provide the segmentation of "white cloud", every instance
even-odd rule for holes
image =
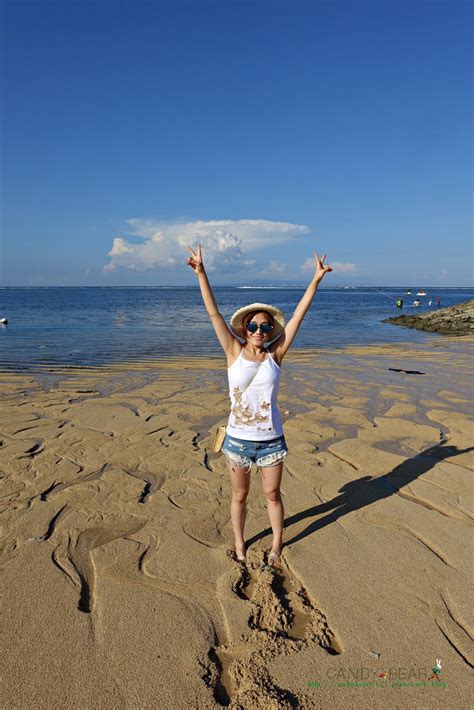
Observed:
[[[353,273],[357,272],[357,268],[354,263],[333,261],[327,261],[326,259],[325,264],[330,265],[334,273]],[[301,267],[303,271],[315,269],[315,257],[309,257],[304,263]]]
[[[115,238],[113,241],[113,245],[111,250],[108,254],[111,256],[117,256],[122,254],[131,253],[133,251],[127,244],[124,239],[120,238]]]
[[[271,260],[268,266],[265,270],[266,272],[275,273],[281,273],[285,271],[286,271],[286,264],[284,264],[275,260]]]
[[[301,267],[301,270],[305,271],[310,269],[313,270],[315,269],[315,257],[308,257],[305,261]]]
[[[328,262],[332,268],[334,272],[339,273],[354,273],[358,270],[354,263],[333,261],[334,262]]]
[[[114,238],[112,248],[108,254],[111,258],[111,262],[104,266],[104,271],[114,272],[118,266],[141,271],[155,267],[168,267],[185,266],[189,253],[185,246],[197,247],[197,241],[201,242],[205,266],[210,270],[217,267],[221,270],[232,267],[252,266],[256,264],[255,259],[244,257],[254,250],[270,245],[280,244],[309,233],[309,228],[303,225],[265,220],[219,220],[165,223],[139,219],[126,220],[131,229],[131,235],[142,240],[142,243],[135,244],[122,237]]]

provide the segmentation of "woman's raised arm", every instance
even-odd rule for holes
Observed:
[[[298,304],[291,318],[286,325],[282,335],[278,338],[275,350],[277,357],[280,362],[288,350],[291,344],[294,339],[304,317],[310,306],[314,297],[318,286],[325,274],[333,270],[331,267],[324,264],[326,258],[326,254],[320,259],[315,251],[316,264],[315,273],[302,298]]]
[[[187,248],[191,255],[187,262],[197,275],[203,301],[219,341],[226,354],[232,354],[236,343],[239,343],[238,339],[232,334],[218,308],[205,270],[202,258],[201,246],[198,242],[197,253],[190,247]]]

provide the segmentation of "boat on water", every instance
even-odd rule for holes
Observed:
[[[406,292],[406,295],[411,295],[411,291],[409,288]]]
[[[416,295],[419,296],[425,296],[427,295],[425,291],[421,290],[419,291],[418,291]]]

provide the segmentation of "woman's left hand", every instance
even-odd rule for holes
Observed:
[[[315,251],[314,253],[316,258],[316,267],[315,278],[320,281],[324,276],[324,275],[329,272],[333,270],[329,265],[325,265],[324,262],[326,258],[326,255],[324,255],[321,260]]]

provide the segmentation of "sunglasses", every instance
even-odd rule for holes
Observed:
[[[251,321],[246,325],[246,329],[251,333],[255,333],[259,330],[265,335],[270,333],[273,329],[273,325],[269,323],[265,323],[259,324],[253,321]]]

